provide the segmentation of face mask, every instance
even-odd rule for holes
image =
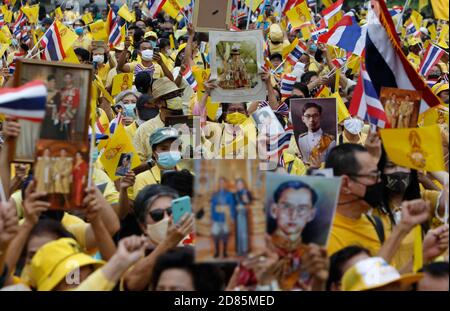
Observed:
[[[400,172],[390,174],[386,174],[386,186],[390,192],[395,193],[400,193],[400,194],[405,192],[410,183],[410,173]]]
[[[75,33],[78,35],[82,35],[83,33],[83,28],[81,27],[75,27]]]
[[[366,187],[366,192],[363,198],[362,199],[372,207],[376,208],[383,205],[383,192],[384,186],[382,182],[380,182],[373,185],[367,186]]]
[[[146,120],[147,121],[156,117],[159,113],[159,109],[157,108],[151,108],[147,109],[144,109],[139,112],[139,121],[141,121],[143,124]],[[139,124],[139,122],[137,123]]]
[[[128,117],[132,117],[134,119],[136,117],[135,110],[134,110],[136,106],[136,104],[126,104],[124,105],[125,107],[125,115]]]
[[[183,107],[183,102],[181,98],[182,97],[177,97],[170,99],[166,100],[167,108],[167,109],[174,110],[181,110]]]
[[[316,44],[312,44],[310,47],[310,51],[314,53],[317,51],[317,45]]]
[[[141,56],[142,60],[147,61],[151,61],[153,57],[153,50],[148,49],[141,51]]]
[[[168,152],[164,152],[158,153],[158,157],[157,162],[160,166],[166,169],[174,168],[178,163],[181,159],[181,152],[177,151],[172,151]]]
[[[147,234],[150,239],[154,244],[158,245],[163,242],[167,235],[167,233],[169,226],[169,218],[164,218],[164,219],[154,224],[148,225],[147,226]]]
[[[93,58],[93,62],[99,64],[103,64],[104,60],[104,56],[102,55],[94,55]]]
[[[226,119],[227,123],[229,123],[235,125],[241,124],[246,121],[247,117],[246,115],[239,112],[233,112],[235,113],[227,114]]]
[[[344,121],[344,128],[349,132],[354,135],[361,133],[364,123],[360,119],[354,118],[349,118]]]

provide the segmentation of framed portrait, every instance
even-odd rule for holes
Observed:
[[[341,180],[340,178],[333,178],[310,176],[299,176],[268,172],[266,176],[266,197],[265,201],[267,221],[267,233],[270,237],[271,248],[276,251],[281,258],[285,258],[279,263],[283,265],[282,273],[278,275],[278,283],[282,290],[293,290],[306,289],[309,281],[309,274],[302,270],[302,256],[308,249],[308,244],[313,243],[320,246],[326,246],[327,244],[338,200]]]
[[[131,169],[133,154],[134,153],[122,153],[119,158],[119,161],[118,161],[115,173],[115,176],[124,177]]]
[[[320,99],[312,98],[304,99],[291,99],[291,113],[294,130],[294,136],[298,146],[302,159],[306,164],[319,159],[323,163],[328,153],[336,144],[338,118],[337,117],[337,110],[336,99],[332,98],[324,98]]]
[[[51,205],[50,209],[65,210],[82,209],[82,202],[85,196],[85,189],[88,184],[89,158],[89,147],[81,142],[71,142],[60,140],[38,140],[36,152],[36,159],[34,169],[34,178],[36,181],[36,191],[43,191],[48,193],[48,201]]]
[[[229,28],[229,24],[231,20],[231,0],[217,0],[213,1],[207,0],[196,0],[194,9],[193,18],[193,24],[196,30],[200,32],[207,32],[211,30],[226,30]]]
[[[420,103],[422,95],[422,91],[415,91],[402,89],[382,87],[380,94],[380,99],[387,117],[389,128],[416,128],[419,116],[420,107]]]
[[[258,128],[258,132],[262,135],[267,135],[271,137],[279,135],[285,132],[283,127],[270,107],[265,107],[255,111],[252,116],[256,123]]]
[[[250,101],[261,101],[266,99],[266,85],[262,80],[260,74],[260,69],[264,63],[263,35],[262,30],[251,30],[253,31],[234,32],[214,31],[210,31],[211,79],[216,79],[218,83],[218,87],[212,91],[211,98],[212,102],[225,102],[232,103]]]
[[[33,80],[41,80],[46,83],[48,92],[45,117],[42,123],[38,123],[25,120],[20,120],[21,126],[21,132],[16,142],[16,146],[13,158],[13,162],[33,162],[36,148],[36,142],[41,139],[63,141],[84,144],[88,145],[88,136],[89,116],[91,92],[91,83],[93,75],[92,66],[75,64],[62,63],[23,59],[24,60],[18,60],[16,72],[14,78],[14,86],[17,87]]]
[[[196,238],[195,249],[197,262],[223,262],[236,261],[247,258],[266,249],[265,238],[265,230],[266,226],[263,199],[265,195],[265,173],[259,170],[258,161],[246,160],[198,160],[194,162],[195,174],[193,205],[196,218]]]

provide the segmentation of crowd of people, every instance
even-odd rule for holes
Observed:
[[[92,180],[85,189],[77,189],[76,201],[82,208],[72,209],[68,200],[55,210],[47,197],[51,187],[63,194],[71,192],[70,165],[58,165],[59,159],[45,153],[33,163],[13,163],[11,157],[22,128],[18,118],[0,114],[0,177],[3,195],[0,204],[0,290],[44,291],[83,290],[100,291],[134,291],[279,290],[287,286],[277,282],[281,258],[269,241],[265,252],[238,263],[199,264],[195,262],[195,214],[185,214],[178,223],[173,221],[172,200],[186,196],[193,197],[195,176],[191,157],[183,157],[179,132],[165,125],[172,116],[199,116],[202,129],[200,154],[209,158],[252,158],[250,145],[258,147],[261,143],[252,113],[269,106],[284,129],[292,127],[291,100],[316,97],[326,87],[333,93],[338,93],[347,109],[352,101],[360,72],[360,66],[338,68],[335,61],[346,52],[308,37],[299,28],[289,27],[285,16],[280,16],[274,1],[265,1],[249,20],[245,1],[236,1],[232,17],[234,31],[262,28],[266,45],[267,62],[260,74],[267,91],[266,101],[231,103],[221,103],[211,114],[211,94],[220,85],[207,76],[196,91],[182,75],[188,70],[205,70],[210,68],[207,33],[197,33],[187,9],[175,19],[163,10],[153,17],[149,10],[148,1],[134,1],[130,8],[135,20],[126,24],[126,33],[119,44],[99,46],[88,24],[100,20],[106,21],[109,10],[119,11],[119,1],[107,1],[108,7],[100,7],[92,0],[83,7],[75,0],[69,0],[50,8],[41,4],[36,23],[26,22],[27,34],[0,45],[1,62],[0,88],[12,88],[14,80],[13,66],[18,59],[29,57],[37,39],[58,19],[77,35],[73,50],[80,64],[90,64],[108,93],[112,93],[114,76],[130,72],[133,82],[129,88],[126,80],[111,104],[103,92],[96,101],[96,123],[108,130],[118,114],[135,151],[122,155],[114,181],[107,173],[100,160],[110,137],[90,131]],[[438,124],[440,129],[445,171],[427,172],[401,166],[388,157],[379,133],[358,116],[349,116],[339,121],[337,138],[321,130],[322,107],[312,104],[303,108],[302,117],[308,132],[296,140],[293,136],[271,171],[296,175],[307,175],[316,169],[332,168],[334,176],[341,177],[340,194],[327,246],[307,245],[302,249],[301,266],[309,275],[311,281],[298,287],[299,275],[294,273],[289,286],[290,290],[329,291],[396,290],[449,291],[448,268],[448,142],[448,21],[436,19],[431,9],[422,11],[422,26],[412,36],[399,30],[405,55],[415,69],[419,69],[426,47],[434,43],[446,52],[423,79],[440,100]],[[74,130],[64,128],[64,105],[56,111],[56,101],[64,101],[64,89],[54,96],[49,80],[48,90],[52,100],[47,107],[54,119],[48,119],[47,136],[56,135],[69,140]],[[227,255],[220,252],[221,244],[227,244],[227,229],[221,220],[225,215],[213,201],[213,232],[217,257]],[[30,7],[40,1],[4,1],[0,13],[0,26],[12,29],[19,12],[17,2]],[[217,198],[232,201],[233,212],[239,214],[239,201],[253,201],[252,195],[239,188],[237,193],[217,191]],[[285,61],[284,51],[297,38],[307,47],[295,66]],[[368,2],[353,8],[344,5],[342,13],[351,13],[361,26],[367,24]],[[296,78],[291,96],[282,96],[281,82],[284,74],[294,74]],[[318,1],[318,8],[309,10],[319,26],[325,5]],[[392,105],[389,117],[401,115],[401,109]],[[413,8],[404,8],[403,21],[407,21]],[[131,165],[134,156],[139,158],[141,165],[132,169]],[[247,252],[248,244],[236,245],[237,251]],[[6,12],[13,12],[13,22],[5,21]],[[409,121],[398,117],[398,121],[407,129]],[[247,143],[243,145],[232,144],[240,138]],[[240,72],[230,66],[230,76]],[[429,28],[432,24],[437,34],[431,35]],[[66,100],[79,100],[78,93]],[[359,63],[364,58],[353,55]]]

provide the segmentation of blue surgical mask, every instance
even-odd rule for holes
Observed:
[[[125,104],[125,116],[130,117],[134,119],[136,118],[135,110],[136,104]]]
[[[83,33],[83,28],[81,27],[75,27],[75,29],[74,29],[76,34],[78,35],[82,35]]]
[[[169,169],[173,168],[178,164],[181,159],[181,152],[177,151],[172,151],[168,152],[164,152],[158,153],[158,157],[157,162],[162,168]]]

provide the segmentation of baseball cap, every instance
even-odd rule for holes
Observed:
[[[33,257],[30,266],[30,276],[35,282],[38,291],[50,291],[56,287],[66,276],[70,272],[77,268],[89,265],[95,265],[97,269],[106,262],[94,258],[82,252],[78,243],[73,238],[62,238],[48,243],[42,246]]]
[[[158,38],[157,34],[153,31],[149,31],[144,34],[144,39],[146,39],[152,37],[156,39],[158,39]]]
[[[443,82],[435,84],[432,88],[432,92],[436,95],[440,95],[438,94],[442,92],[442,91],[449,90],[449,83]]]
[[[342,279],[342,287],[343,291],[365,291],[380,288],[395,283],[400,283],[401,287],[406,288],[411,285],[418,282],[424,275],[420,273],[412,273],[400,275],[400,274],[395,268],[391,266],[381,257],[372,257],[358,262],[352,267],[346,271]]]
[[[184,89],[185,88],[180,88],[172,81],[166,77],[165,77],[158,79],[154,80],[152,87],[152,95],[155,99],[168,95],[172,93],[181,93]]]
[[[153,146],[165,141],[169,139],[177,139],[179,138],[179,134],[177,130],[173,128],[165,127],[156,130],[152,133],[149,140],[150,140],[150,146],[153,147]]]

